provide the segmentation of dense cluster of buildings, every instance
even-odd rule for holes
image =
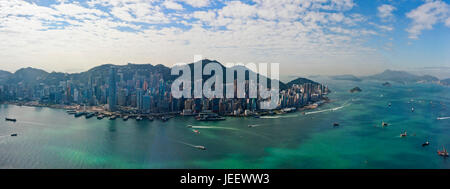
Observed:
[[[179,113],[185,115],[191,115],[206,111],[211,111],[221,115],[250,115],[261,110],[259,109],[262,99],[248,98],[215,98],[209,99],[205,98],[187,99],[183,98],[179,99],[173,98],[171,94],[171,81],[166,81],[164,75],[157,72],[153,72],[146,75],[135,74],[127,77],[123,70],[114,67],[110,67],[109,74],[101,76],[90,75],[86,82],[82,82],[71,79],[60,81],[55,84],[38,83],[32,84],[22,82],[15,84],[6,84],[0,85],[0,101],[22,103],[28,103],[33,102],[40,105],[51,105],[55,104],[64,105],[75,105],[96,106],[101,107],[110,112],[132,112],[141,114],[164,113]],[[293,84],[288,89],[280,91],[279,109],[288,108],[297,108],[302,107],[316,101],[322,100],[328,89],[321,84],[305,83],[303,84]],[[246,87],[246,93],[248,93],[248,87]]]

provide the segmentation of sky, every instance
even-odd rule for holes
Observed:
[[[334,75],[345,74],[364,75],[377,73],[386,69],[433,71],[445,70],[450,74],[450,0],[239,0],[87,0],[81,1],[59,0],[54,1],[42,0],[29,1],[15,0],[0,0],[0,69],[13,72],[24,67],[31,67],[60,72],[81,72],[102,64],[160,64],[171,66],[177,63],[193,62],[194,55],[201,55],[206,58],[224,63],[280,63],[280,75]]]

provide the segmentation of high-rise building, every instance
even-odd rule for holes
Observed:
[[[110,68],[109,81],[109,96],[108,100],[109,110],[112,111],[116,111],[116,91],[117,93],[116,86],[116,69],[113,67]]]

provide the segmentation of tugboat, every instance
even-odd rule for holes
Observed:
[[[5,122],[6,121],[16,122],[18,120],[11,118],[5,118]]]
[[[449,154],[445,148],[444,146],[442,151],[438,150],[437,152],[439,156],[441,156],[445,158],[449,157]]]
[[[220,116],[217,114],[210,112],[206,112],[204,113],[200,113],[196,118],[197,121],[221,121],[225,120],[225,118]]]
[[[335,127],[339,126],[339,123],[335,122],[336,123],[333,123],[334,128]]]
[[[429,145],[429,141],[427,140],[426,142],[422,144],[422,147],[428,146]]]
[[[405,130],[405,132],[400,134],[400,137],[406,137],[407,136],[407,132]]]

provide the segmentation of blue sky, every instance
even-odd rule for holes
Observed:
[[[379,72],[385,69],[422,70],[426,67],[436,67],[450,71],[450,3],[446,0],[279,0],[243,0],[239,1],[213,0],[121,0],[49,1],[45,0],[29,1],[0,1],[0,69],[11,71],[30,66],[50,71],[79,72],[105,63],[124,64],[129,62],[171,65],[182,62],[192,62],[194,55],[199,54],[206,58],[217,60],[224,63],[246,63],[273,62],[280,63],[280,70],[283,75],[344,74],[364,75]]]

